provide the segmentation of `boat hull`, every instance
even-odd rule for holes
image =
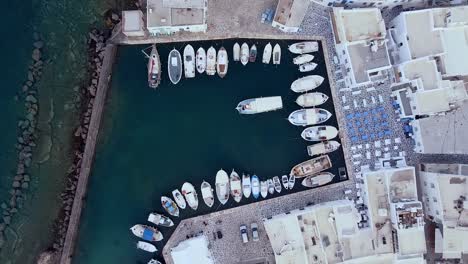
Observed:
[[[182,61],[180,53],[176,50],[174,49],[169,53],[168,62],[168,73],[170,81],[174,84],[177,84],[180,80],[182,76]]]
[[[214,203],[214,197],[213,190],[211,186],[208,182],[204,181],[203,182],[201,185],[201,189],[202,197],[205,203],[208,207],[212,207]]]
[[[281,48],[279,44],[275,44],[273,51],[273,55],[272,53],[273,59],[272,57],[273,61],[274,66],[275,65],[279,65],[281,61]]]
[[[223,48],[225,47],[221,47],[218,53],[217,60],[217,70],[219,77],[223,78],[226,76],[228,69],[228,56],[227,51]]]
[[[207,51],[207,62],[206,73],[211,76],[216,74],[216,50],[212,47],[210,47]]]
[[[249,175],[243,175],[242,180],[242,188],[243,194],[245,198],[249,198],[251,194],[252,190],[251,187],[251,179]]]
[[[143,225],[137,224],[130,228],[130,229],[134,235],[144,240],[149,241],[155,242],[160,241],[163,239],[163,235],[156,228],[145,225]]]
[[[312,156],[325,154],[330,153],[338,149],[339,148],[341,144],[339,142],[335,141],[326,141],[318,143],[308,146],[307,149],[309,156]]]
[[[161,67],[160,58],[156,48],[156,45],[152,45],[152,49],[149,57],[148,64],[148,83],[149,87],[154,89],[158,87],[160,83],[161,77]]]
[[[185,182],[183,185],[181,190],[184,197],[187,202],[187,203],[193,210],[197,210],[198,206],[198,196],[195,190],[195,189],[191,183]]]
[[[240,45],[236,42],[233,47],[233,61],[239,61],[240,59]]]
[[[294,81],[291,85],[291,90],[292,90],[297,93],[300,93],[309,91],[315,89],[321,85],[325,79],[321,76],[317,75],[310,75],[298,79]]]
[[[183,55],[184,63],[183,62],[184,68],[185,78],[194,78],[195,76],[195,52],[193,48],[189,43],[184,49]]]
[[[161,204],[163,208],[164,209],[165,209],[167,213],[173,216],[178,217],[179,215],[179,209],[174,201],[168,197],[164,196],[162,196],[161,199]]]
[[[260,194],[260,182],[257,176],[255,175],[253,175],[251,179],[252,187],[252,196],[256,199],[258,199]]]
[[[299,65],[299,71],[302,72],[309,72],[315,70],[318,65],[316,63],[310,62],[308,63],[306,63],[302,65]]]
[[[301,136],[304,140],[309,141],[318,141],[329,140],[334,138],[338,135],[338,131],[335,127],[331,126],[315,126],[313,127],[309,127],[305,129],[304,130],[301,134]]]
[[[237,173],[233,170],[230,176],[230,181],[231,195],[236,202],[239,203],[242,197],[242,184],[241,179]]]
[[[326,172],[324,172],[317,175],[309,176],[303,179],[301,184],[305,187],[312,188],[314,188],[322,186],[329,183],[333,180],[334,176],[332,173]]]
[[[261,113],[278,110],[283,108],[283,105],[282,100],[280,96],[276,96],[272,97],[256,98],[248,99],[244,100],[239,103],[236,108],[240,114],[256,114]]]
[[[332,163],[328,155],[325,155],[305,161],[295,166],[291,169],[290,175],[297,177],[295,178],[300,178],[310,176],[319,173],[332,167]]]
[[[302,126],[315,125],[323,123],[327,121],[332,115],[329,111],[324,109],[318,108],[313,108],[311,109],[303,109],[297,110],[291,113],[288,118],[291,124],[298,126]]]
[[[314,93],[309,93],[303,94],[298,97],[296,101],[297,104],[303,107],[313,107],[321,105],[326,102],[329,98],[328,96],[323,93],[317,92],[312,92]]]
[[[311,41],[305,41],[307,42],[303,42],[295,43],[288,48],[291,53],[298,54],[302,54],[314,52],[317,52],[319,48],[318,43],[319,42]]]
[[[269,64],[271,60],[272,54],[272,47],[270,43],[268,43],[265,47],[263,53],[262,59],[262,63],[267,64]]]
[[[299,65],[304,64],[310,62],[314,59],[314,56],[309,54],[303,54],[305,55],[300,55],[294,58],[293,57],[293,62],[295,65]]]
[[[261,181],[260,184],[260,189],[261,189],[260,193],[262,197],[262,198],[266,198],[268,194],[268,185],[266,181]]]
[[[251,46],[249,54],[249,62],[253,62],[252,63],[256,61],[257,53],[257,49],[255,44]]]
[[[219,170],[216,175],[216,180],[215,184],[216,188],[216,193],[217,197],[221,204],[226,204],[229,199],[230,192],[229,179],[228,175],[227,174],[224,170]]]
[[[197,51],[196,56],[196,65],[198,73],[199,73],[201,74],[205,72],[206,68],[206,53],[204,49],[200,47]]]
[[[242,65],[246,66],[245,65],[249,62],[249,48],[247,44],[245,43],[243,43],[241,47],[240,62],[241,60]]]

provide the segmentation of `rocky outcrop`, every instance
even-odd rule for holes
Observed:
[[[36,263],[39,264],[54,264],[58,263],[59,259],[58,253],[57,252],[49,251],[48,251],[41,253]]]

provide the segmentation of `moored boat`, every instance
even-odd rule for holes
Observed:
[[[242,177],[242,188],[243,194],[245,198],[249,198],[251,194],[251,182],[250,175],[246,174],[248,175],[243,174]]]
[[[213,190],[211,186],[208,182],[204,181],[203,181],[201,185],[201,192],[203,199],[205,203],[208,207],[212,207],[214,203],[214,197]]]
[[[333,173],[325,172],[323,172],[317,175],[309,176],[303,179],[302,181],[302,185],[306,187],[312,188],[322,186],[332,181],[335,175],[331,174]]]
[[[292,190],[295,184],[295,177],[294,175],[290,175],[289,178],[288,183],[288,187],[291,191]]]
[[[249,56],[249,62],[254,62],[256,61],[257,53],[257,49],[255,44],[253,44],[250,49]]]
[[[310,63],[304,63],[306,64],[299,65],[299,71],[302,72],[308,72],[312,71],[318,66],[317,64],[313,62],[308,62]]]
[[[178,50],[174,49],[169,53],[168,60],[168,73],[170,81],[174,84],[177,84],[180,80],[182,76],[182,61],[181,56]]]
[[[278,176],[274,176],[273,179],[274,188],[277,193],[280,193],[282,188],[281,189],[281,184],[280,180]]]
[[[227,74],[228,68],[228,56],[227,52],[224,47],[221,47],[218,52],[217,61],[217,70],[218,74],[222,79]]]
[[[295,166],[291,169],[290,175],[292,175],[296,177],[296,178],[300,178],[313,175],[325,170],[326,170],[332,167],[332,164],[330,159],[328,155],[325,155],[305,161]]]
[[[230,182],[231,194],[234,200],[239,203],[242,197],[242,185],[241,180],[238,174],[233,170],[230,175]]]
[[[260,184],[260,192],[262,197],[265,198],[267,197],[268,191],[268,183],[265,181],[261,181]]]
[[[241,63],[245,66],[248,63],[249,59],[249,48],[247,44],[245,43],[243,43],[241,47],[240,58]]]
[[[318,106],[326,102],[329,98],[326,94],[319,92],[315,92],[311,93],[306,93],[299,96],[296,101],[297,104],[303,107],[313,107]]]
[[[149,241],[161,241],[163,238],[163,236],[160,231],[159,232],[156,228],[145,225],[137,224],[130,228],[130,229],[134,235],[144,240]]]
[[[216,177],[215,183],[216,189],[216,193],[217,197],[221,204],[225,205],[229,198],[230,189],[229,182],[229,178],[227,174],[224,170],[221,169],[217,172]]]
[[[304,41],[306,42],[301,42],[295,43],[292,45],[288,47],[289,51],[295,54],[302,54],[314,52],[317,52],[319,48],[318,43],[319,42],[313,41]]]
[[[324,79],[322,76],[316,75],[310,75],[298,79],[294,81],[291,85],[291,90],[292,90],[297,93],[306,92],[315,89],[323,83]]]
[[[178,208],[176,203],[170,198],[165,196],[162,196],[161,199],[161,204],[163,208],[168,213],[173,216],[178,217],[179,215],[179,208]]]
[[[267,182],[268,188],[268,192],[271,194],[273,194],[275,190],[275,188],[273,187],[275,187],[272,179],[268,179]]]
[[[154,259],[152,259],[146,264],[162,264],[162,263]]]
[[[157,213],[153,212],[155,213],[150,213],[147,220],[150,222],[160,226],[169,227],[173,226],[174,225],[173,221],[170,218],[158,213]]]
[[[240,59],[240,45],[236,42],[233,47],[233,61],[239,61]]]
[[[279,44],[275,44],[274,48],[273,49],[273,64],[275,65],[279,65],[281,61],[281,48]]]
[[[184,198],[178,189],[176,189],[172,191],[172,193],[174,200],[179,208],[184,209],[186,208],[186,202]]]
[[[310,54],[303,54],[305,55],[300,55],[294,58],[293,59],[293,63],[297,65],[299,65],[310,62],[314,59],[314,56]]]
[[[193,48],[189,43],[188,45],[186,45],[183,52],[184,68],[185,78],[194,78],[195,76],[195,52]]]
[[[309,141],[318,141],[329,140],[334,138],[338,135],[338,131],[335,127],[331,126],[312,126],[314,127],[309,127],[303,130],[301,134],[301,136],[304,140]]]
[[[291,124],[298,126],[302,126],[315,125],[323,123],[327,121],[332,115],[329,111],[321,108],[311,108],[307,109],[303,109],[297,110],[291,113],[288,118]]]
[[[153,43],[151,52],[148,59],[148,83],[149,87],[154,88],[158,87],[160,83],[161,77],[161,67],[160,58],[155,45]]]
[[[216,73],[216,52],[215,48],[211,46],[207,51],[207,62],[206,71],[207,75],[215,75]]]
[[[157,250],[156,246],[155,246],[150,243],[143,241],[138,241],[137,244],[137,249],[139,249],[152,253],[157,252]]]
[[[340,147],[341,144],[339,142],[335,141],[322,141],[324,142],[317,143],[313,145],[308,146],[307,149],[309,156],[311,156],[325,154],[332,152],[336,150]]]
[[[236,110],[241,114],[254,114],[272,111],[280,109],[282,109],[283,105],[282,101],[281,96],[274,96],[270,97],[267,97],[247,99],[242,101],[237,105]]]
[[[269,64],[272,56],[272,46],[269,42],[265,47],[263,53],[262,59],[262,63],[267,64]]]
[[[205,50],[201,47],[197,50],[196,55],[196,66],[197,70],[200,74],[205,72],[207,63],[206,60],[206,54]]]
[[[288,177],[287,175],[283,175],[281,178],[281,180],[283,187],[285,190],[289,189],[288,181]]]
[[[260,194],[260,184],[258,176],[254,175],[253,175],[251,179],[252,189],[252,195],[255,199],[259,199],[258,198]]]
[[[191,183],[187,182],[185,182],[182,186],[181,190],[184,197],[188,204],[193,210],[197,210],[198,206],[198,196],[194,187]]]

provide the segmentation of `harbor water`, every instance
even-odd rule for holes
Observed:
[[[204,179],[214,186],[215,174],[221,167],[229,173],[234,169],[240,174],[245,173],[258,175],[261,180],[289,173],[292,166],[309,158],[306,149],[308,143],[299,136],[303,128],[291,125],[286,118],[291,112],[300,108],[295,102],[298,95],[289,89],[291,82],[305,74],[299,72],[296,65],[292,64],[293,55],[287,51],[288,41],[271,41],[272,45],[279,43],[283,49],[281,65],[263,65],[260,58],[267,40],[245,40],[249,45],[256,44],[258,49],[257,62],[243,66],[238,62],[232,61],[232,40],[190,43],[196,51],[200,45],[206,49],[213,45],[217,50],[222,46],[226,47],[230,60],[226,78],[196,74],[194,79],[183,79],[176,85],[170,84],[167,73],[167,57],[170,50],[175,48],[182,52],[186,43],[158,45],[158,50],[162,60],[163,78],[161,84],[155,91],[147,87],[146,59],[141,52],[142,46],[128,46],[120,47],[106,107],[95,160],[90,179],[86,204],[80,225],[79,239],[73,263],[93,264],[104,263],[146,263],[153,255],[135,249],[137,238],[132,235],[129,228],[136,223],[147,224],[146,217],[151,211],[164,212],[159,203],[161,195],[167,195],[187,181],[192,183],[199,193],[200,205],[197,211],[186,209],[181,212],[181,217],[176,220],[237,206],[232,199],[223,207],[217,201],[211,210],[201,200],[200,185]],[[235,109],[237,103],[245,99],[264,96],[282,96],[284,108],[278,111],[254,115],[239,115]],[[320,65],[311,73],[325,76],[325,82],[317,90],[331,96],[323,55],[320,51],[313,60]],[[337,174],[338,168],[345,166],[341,149],[330,155],[333,163],[332,173]],[[334,113],[331,97],[322,107]],[[161,228],[166,240],[175,228]],[[337,126],[335,116],[324,124]],[[298,181],[293,192],[304,190]],[[240,204],[255,202],[253,198],[245,199]],[[161,252],[164,241],[155,244]],[[289,193],[284,190],[281,195]]]

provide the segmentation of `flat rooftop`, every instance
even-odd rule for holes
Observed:
[[[167,27],[172,26],[195,25],[203,24],[204,14],[204,0],[176,0],[172,1],[166,0],[148,0],[147,5],[147,27]]]
[[[362,40],[381,39],[385,38],[386,32],[385,24],[380,11],[378,8],[366,8],[352,9],[334,8],[333,12],[340,41],[343,42],[353,42]]]
[[[442,56],[443,64],[445,69],[445,73],[447,76],[468,75],[468,26],[465,27],[447,28],[441,32],[441,36],[444,40],[445,48],[446,53]]]
[[[428,10],[423,10],[408,12],[403,13],[406,21],[408,43],[410,51],[411,57],[414,59],[426,56],[439,54],[444,52],[442,41],[441,32],[438,30],[434,30],[434,25],[433,20],[432,13],[429,8]]]
[[[309,0],[279,0],[274,17],[274,21],[283,25],[290,27],[299,27],[301,24],[306,14],[309,5],[311,1]]]
[[[410,61],[402,65],[401,68],[405,78],[409,80],[413,80],[420,79],[422,83],[422,89],[427,90],[432,90],[440,87],[440,78],[441,80],[440,74],[437,70],[437,68],[435,60],[430,60],[426,58],[422,58],[424,59],[419,59]]]
[[[347,46],[348,51],[350,58],[353,72],[356,82],[360,83],[369,81],[369,73],[376,69],[390,67],[390,62],[388,54],[387,47],[385,42],[379,46],[376,52],[372,52],[370,45],[362,43],[358,43]]]
[[[450,110],[449,100],[447,92],[445,89],[436,89],[438,90],[433,90],[418,92],[414,94],[415,104],[417,109],[415,112],[419,114],[433,114]]]

